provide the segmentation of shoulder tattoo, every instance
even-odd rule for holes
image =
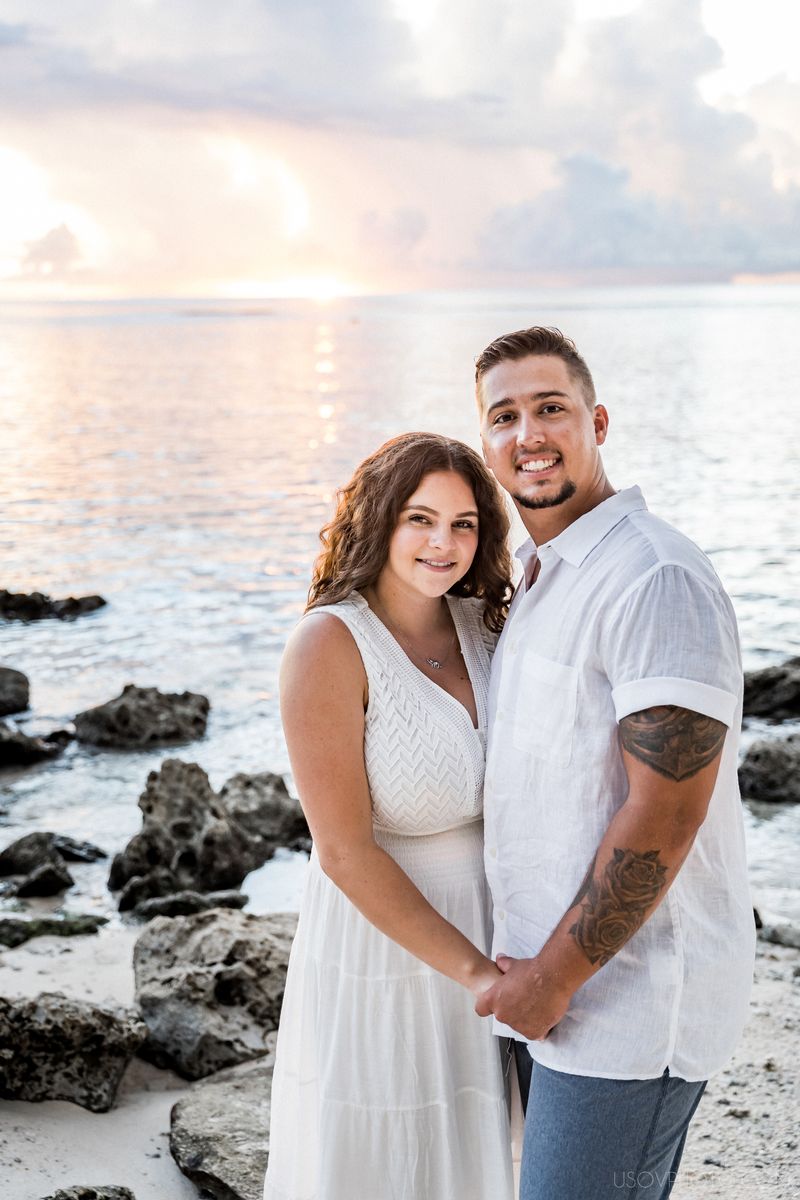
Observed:
[[[672,706],[657,706],[634,713],[622,719],[619,724],[621,745],[630,755],[670,780],[679,781],[692,777],[714,760],[722,748],[727,730],[724,723],[685,708]]]

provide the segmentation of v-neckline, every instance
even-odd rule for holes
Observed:
[[[455,599],[446,594],[445,598],[456,633],[457,642],[461,649],[473,698],[478,724],[474,724],[468,708],[453,694],[436,682],[416,665],[398,640],[360,592],[355,591],[352,595],[371,615],[385,635],[397,649],[410,668],[439,694],[443,695],[465,715],[470,729],[479,736],[485,732],[485,724],[481,720],[482,715],[479,691],[475,685],[471,663],[473,652],[472,638],[466,636],[459,607]]]

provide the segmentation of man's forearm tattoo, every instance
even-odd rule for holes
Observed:
[[[672,706],[657,706],[629,715],[619,722],[621,744],[628,753],[668,779],[678,781],[692,777],[716,758],[725,740],[726,727],[722,722],[684,708]]]
[[[615,848],[599,879],[593,877],[593,862],[573,904],[581,903],[581,915],[570,931],[592,965],[603,965],[613,957],[639,928],[666,885],[667,866],[660,862],[658,849],[644,852]]]

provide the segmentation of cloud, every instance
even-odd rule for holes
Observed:
[[[562,182],[530,202],[499,209],[489,217],[482,239],[480,265],[527,272],[565,271],[592,272],[625,269],[665,275],[679,270],[721,277],[748,271],[792,270],[800,266],[800,189],[795,189],[773,205],[775,222],[766,224],[766,214],[727,207],[723,196],[713,210],[697,213],[678,197],[665,199],[632,190],[629,171],[590,156],[572,156],[561,164]]]
[[[167,112],[241,114],[324,128],[348,128],[399,137],[441,137],[460,142],[528,144],[546,128],[545,95],[548,78],[569,33],[571,5],[560,0],[539,0],[535,8],[520,0],[437,0],[431,0],[432,24],[420,40],[388,0],[228,0],[224,7],[211,0],[61,0],[57,8],[48,0],[0,0],[7,15],[25,17],[24,34],[5,58],[0,76],[0,101],[7,110],[156,106]]]
[[[406,264],[428,229],[428,221],[423,211],[417,208],[401,207],[384,212],[373,209],[362,214],[360,225],[360,237],[365,250],[372,256],[378,255],[384,262]]]
[[[0,50],[11,47],[25,45],[29,39],[29,33],[28,26],[22,23],[16,24],[10,24],[0,21]]]
[[[793,183],[800,184],[800,80],[792,80],[783,75],[774,77],[751,89],[745,99],[746,112],[757,122],[761,142],[769,153],[773,166],[773,175],[778,187],[785,187]]]
[[[645,0],[619,17],[578,21],[568,0],[433,0],[417,26],[401,19],[391,0],[110,0],[0,0],[0,144],[22,151],[46,172],[56,210],[46,222],[76,230],[87,255],[92,243],[71,215],[76,207],[95,221],[110,251],[100,270],[118,286],[191,288],[197,280],[280,277],[302,270],[337,273],[374,286],[479,284],[501,270],[514,279],[522,271],[681,271],[719,277],[745,270],[789,270],[797,264],[800,145],[796,83],[756,90],[733,112],[705,101],[700,84],[722,62],[720,46],[703,27],[701,0]],[[231,176],[247,177],[249,154],[264,165],[258,186],[239,187]],[[241,170],[216,152],[225,141],[244,146]],[[16,235],[21,258],[43,221]]]
[[[254,113],[302,122],[365,121],[374,110],[402,108],[404,92],[403,71],[413,58],[413,42],[407,25],[395,18],[390,4],[361,0],[252,0],[228,0],[224,7],[206,0],[156,0],[144,5],[124,0],[63,0],[56,8],[47,0],[2,0],[6,11],[26,17],[25,35],[10,42],[0,77],[0,95],[5,106],[21,110],[34,106],[30,88],[36,85],[36,108],[93,107],[100,102],[119,106],[156,105],[176,111]]]
[[[624,16],[591,23],[583,37],[576,71],[581,86],[556,106],[549,145],[559,147],[555,184],[531,187],[529,197],[488,212],[479,240],[478,262],[486,270],[491,264],[512,271],[639,271],[654,277],[679,274],[723,278],[740,272],[794,270],[800,263],[800,189],[775,184],[776,146],[762,141],[760,124],[748,112],[722,111],[704,101],[698,83],[721,62],[720,47],[702,28],[700,0],[650,0]],[[798,146],[784,121],[782,151],[786,160]]]
[[[81,247],[77,238],[65,223],[51,229],[40,238],[28,242],[21,265],[21,273],[26,276],[37,276],[47,278],[61,279],[73,272],[80,264],[82,257]]]

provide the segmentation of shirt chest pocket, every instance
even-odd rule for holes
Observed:
[[[509,707],[508,718],[514,748],[535,757],[546,759],[555,764],[565,765],[571,761],[577,705],[578,669],[545,658],[527,648],[520,656],[512,689],[506,703]]]

